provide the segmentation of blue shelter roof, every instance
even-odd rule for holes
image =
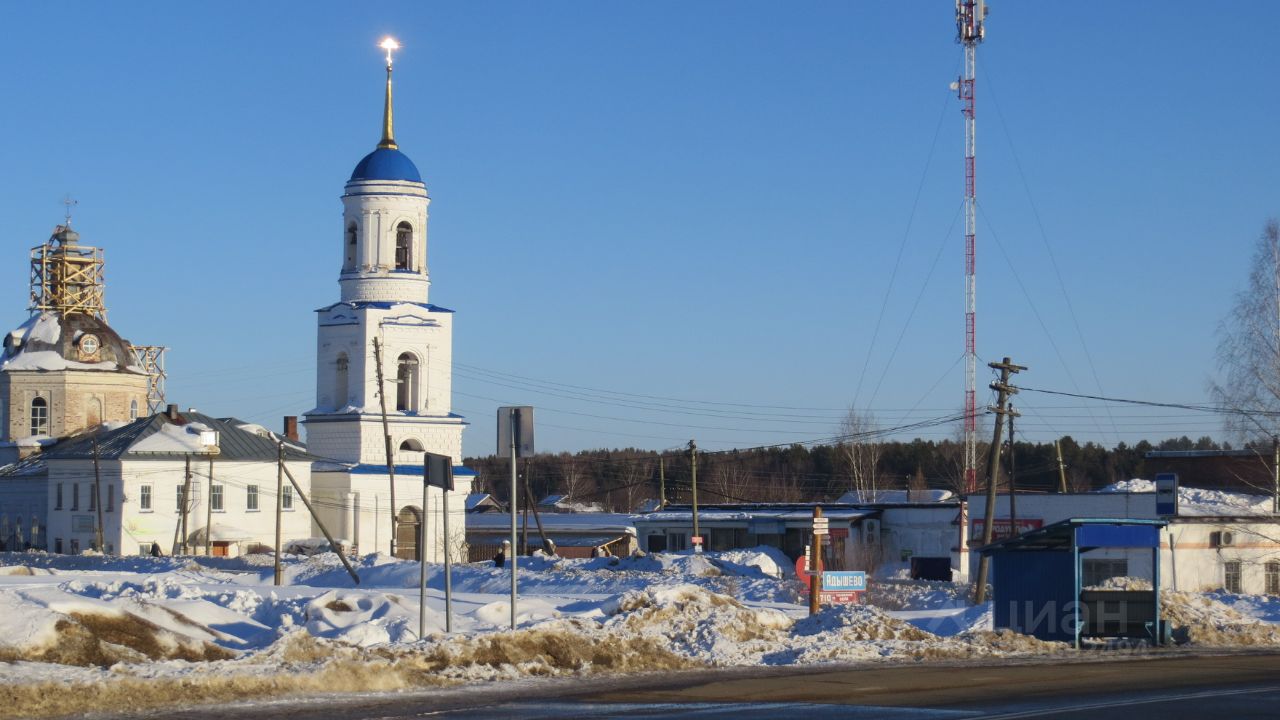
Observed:
[[[409,181],[418,183],[422,182],[419,172],[414,163],[403,153],[397,149],[383,148],[377,148],[366,156],[358,163],[350,177],[350,181],[371,180]]]

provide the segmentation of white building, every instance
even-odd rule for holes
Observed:
[[[1161,532],[1161,586],[1166,589],[1200,591],[1224,588],[1234,592],[1280,594],[1280,518],[1270,514],[1270,499],[1225,492],[1182,488],[1183,501],[1178,513]],[[1058,494],[1017,494],[1013,509],[1019,533],[1073,518],[1157,518],[1155,492],[1097,492]],[[1095,585],[1110,577],[1151,577],[1151,559],[1147,550],[1093,550],[1082,557],[1084,586]],[[970,549],[981,546],[986,496],[970,495]],[[1008,537],[1012,521],[1008,494],[997,495],[994,528],[995,539]],[[971,572],[976,572],[978,553],[971,554]],[[1209,497],[1210,502],[1190,503],[1185,500]]]
[[[461,466],[463,418],[451,411],[452,311],[428,303],[428,193],[416,166],[395,144],[392,121],[391,66],[388,62],[383,136],[376,149],[359,162],[345,187],[340,243],[340,301],[318,310],[317,375],[316,406],[305,415],[309,452],[326,459],[313,467],[315,489],[322,516],[333,534],[353,540],[359,553],[391,549],[393,514],[397,521],[397,555],[416,558],[419,527],[423,514],[423,452],[449,455],[455,462],[456,491],[449,496],[452,541],[461,552],[465,531],[464,504],[475,473]],[[427,509],[427,558],[442,560],[441,492],[434,488]],[[385,438],[389,433],[395,467],[395,501],[393,507]],[[387,397],[379,397],[379,377]],[[386,429],[384,433],[382,406],[385,401]]]
[[[218,419],[170,406],[169,410],[115,428],[66,440],[37,456],[47,469],[43,479],[48,510],[47,548],[54,552],[75,554],[96,546],[95,531],[101,517],[104,551],[109,554],[148,554],[155,544],[165,555],[178,551],[185,539],[189,554],[203,554],[208,533],[210,554],[231,556],[274,545],[278,447],[282,438],[257,426],[229,419]],[[282,534],[285,541],[312,538],[312,519],[286,479],[282,496]],[[284,465],[305,493],[309,492],[311,458],[295,443],[285,442]],[[191,488],[184,525],[182,509],[185,486]]]

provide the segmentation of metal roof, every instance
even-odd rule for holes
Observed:
[[[1124,533],[1116,533],[1100,542],[1087,542],[1076,532],[1078,528],[1153,528],[1157,531],[1168,524],[1163,519],[1112,518],[1070,518],[1009,538],[1004,539],[975,549],[985,555],[1000,551],[1068,550],[1074,547],[1145,547],[1146,543],[1128,544],[1134,538]]]
[[[266,436],[241,428],[242,420],[214,418],[197,412],[179,412],[177,421],[171,420],[165,412],[138,419],[122,427],[96,432],[98,458],[103,459],[178,459],[199,454],[175,451],[138,452],[131,449],[139,442],[161,431],[164,426],[200,423],[219,433],[219,453],[214,457],[220,461],[246,461],[275,462],[278,454],[277,445],[283,437],[273,434]],[[89,432],[74,437],[41,454],[46,459],[93,459],[95,433]],[[321,459],[307,453],[300,442],[285,439],[284,458],[289,461],[312,461]]]

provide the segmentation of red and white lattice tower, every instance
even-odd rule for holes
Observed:
[[[966,374],[964,432],[965,450],[964,481],[966,491],[973,492],[977,490],[976,337],[976,280],[975,265],[976,231],[975,136],[975,93],[976,47],[984,39],[986,8],[984,0],[956,0],[957,39],[964,47],[964,64],[963,75],[957,82],[958,96],[962,102],[965,127],[965,200],[964,204],[965,226],[965,356]]]

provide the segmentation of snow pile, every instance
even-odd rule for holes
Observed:
[[[1272,501],[1270,496],[1178,486],[1178,516],[1238,516],[1271,515]],[[1099,493],[1155,493],[1155,482],[1142,479],[1132,479],[1113,483],[1095,491]]]
[[[1099,584],[1082,588],[1084,590],[1121,591],[1152,591],[1152,583],[1150,579],[1137,577],[1125,576],[1121,576],[1107,578]]]
[[[188,453],[203,453],[208,451],[209,446],[205,441],[203,433],[212,431],[208,426],[197,422],[192,422],[184,425],[178,425],[167,423],[161,426],[160,430],[136,442],[130,449],[135,452]]]
[[[870,583],[864,597],[865,603],[887,610],[917,610],[967,607],[973,594],[973,587],[967,583],[919,580],[897,580],[885,579]]]
[[[1162,591],[1161,596],[1162,617],[1169,623],[1176,641],[1208,646],[1241,646],[1280,645],[1280,627],[1239,611],[1215,596],[1184,592]]]

